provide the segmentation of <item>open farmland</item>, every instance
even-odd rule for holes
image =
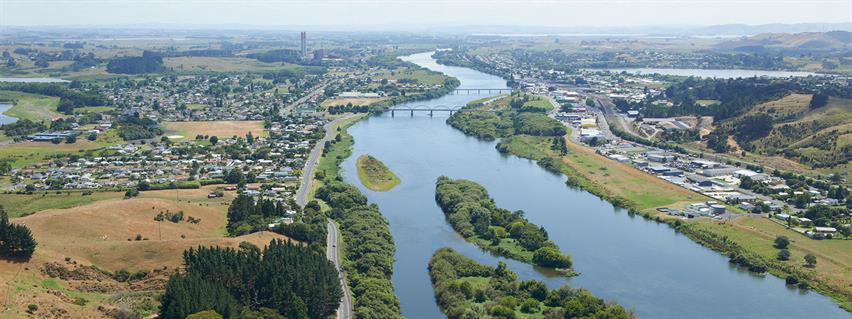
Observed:
[[[249,242],[261,248],[273,239],[288,239],[269,231],[237,237],[226,237],[225,230],[227,204],[234,197],[233,192],[226,192],[223,198],[209,199],[205,196],[215,187],[209,186],[201,189],[142,192],[138,198],[128,199],[114,198],[66,209],[48,209],[26,217],[13,219],[14,223],[27,224],[40,244],[36,253],[28,262],[0,261],[0,299],[6,300],[9,307],[0,313],[0,318],[17,318],[25,315],[26,306],[32,303],[39,304],[38,318],[65,318],[77,314],[85,318],[112,318],[111,311],[120,308],[126,308],[149,314],[156,311],[158,291],[162,289],[170,274],[182,267],[182,252],[189,248],[201,246],[221,246],[236,247],[242,242]],[[157,222],[154,218],[161,212],[174,213],[184,211],[184,220],[175,223],[168,220]],[[124,281],[113,275],[125,270],[132,274],[146,273],[143,278]],[[201,220],[197,224],[186,221],[190,216]]]
[[[198,135],[216,136],[221,138],[225,138],[235,136],[244,136],[250,132],[255,136],[265,136],[265,132],[262,121],[195,121],[191,122],[165,122],[163,125],[167,133],[165,134],[173,139],[181,139],[175,136],[181,136],[181,138],[193,139]]]

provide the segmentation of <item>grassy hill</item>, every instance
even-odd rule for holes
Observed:
[[[820,51],[847,50],[852,42],[852,33],[844,31],[832,31],[827,32],[781,33],[765,33],[723,42],[716,45],[717,49],[745,52],[761,52],[777,50],[790,51]]]
[[[767,115],[772,119],[771,129],[763,136],[753,139],[738,139],[739,144],[753,153],[765,155],[782,155],[814,168],[825,168],[835,171],[848,171],[849,160],[852,156],[852,100],[832,97],[825,106],[817,108],[809,107],[811,95],[791,94],[779,99],[757,105],[742,116],[728,120],[724,125],[735,125],[745,117]]]

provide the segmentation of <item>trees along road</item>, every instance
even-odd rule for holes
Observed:
[[[306,203],[306,195],[311,186],[314,169],[322,152],[325,142],[330,141],[336,134],[336,130],[332,129],[338,124],[343,121],[356,116],[356,114],[349,114],[329,122],[324,125],[325,135],[316,143],[309,156],[302,171],[302,179],[296,195],[296,202],[300,207],[304,207]],[[329,219],[327,225],[327,258],[333,262],[339,274],[343,295],[340,305],[337,312],[337,318],[342,319],[348,319],[352,318],[352,312],[351,296],[341,271],[339,256],[339,239],[337,226],[333,221]]]
[[[340,275],[339,276],[343,293],[340,305],[337,312],[337,319],[352,319],[352,306],[350,293],[342,275],[339,258],[340,254],[339,249],[339,239],[337,225],[329,218],[327,226],[327,230],[328,234],[327,239],[327,258],[333,262]]]

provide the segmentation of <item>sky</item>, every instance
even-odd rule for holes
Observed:
[[[852,0],[565,0],[357,0],[353,1],[335,0],[208,0],[0,0],[0,26],[111,25],[148,24],[288,26],[442,26],[499,25],[565,27],[590,26],[690,25],[797,23],[852,23]]]

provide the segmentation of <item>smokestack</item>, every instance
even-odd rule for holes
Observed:
[[[300,35],[300,41],[301,39],[300,46],[300,51],[302,59],[307,57],[306,36],[306,32],[302,31]]]

